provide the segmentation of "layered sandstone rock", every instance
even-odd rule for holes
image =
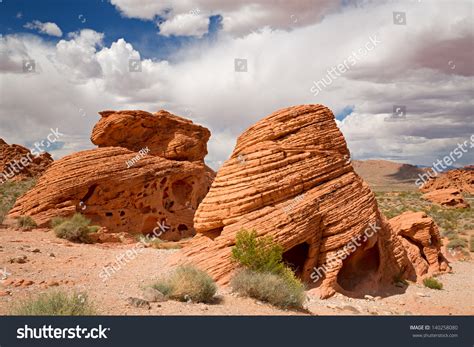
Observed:
[[[205,153],[208,136],[199,137],[192,139],[192,133],[187,134],[191,140],[182,142],[184,146],[170,147],[170,138],[180,139],[182,133],[196,126],[181,118],[161,112],[159,117],[154,118],[149,113],[137,111],[123,111],[112,114],[121,115],[133,114],[133,121],[140,125],[166,124],[170,125],[160,144],[160,134],[154,134],[153,137],[137,132],[133,141],[137,148],[153,148],[150,152],[142,151],[138,153],[124,147],[105,147],[76,153],[56,161],[45,173],[34,188],[18,200],[9,214],[9,219],[24,215],[30,215],[39,226],[47,226],[54,216],[70,216],[78,211],[98,225],[105,227],[98,235],[98,241],[118,240],[120,233],[153,234],[165,240],[177,240],[194,235],[193,218],[196,208],[206,195],[215,173],[200,160],[193,161],[175,160],[151,154],[157,154],[157,148],[169,148],[171,153],[188,153],[189,158],[195,159],[199,157],[196,153]],[[120,134],[133,140],[128,127],[135,129],[135,123],[119,123],[114,125],[112,138],[117,138]],[[195,143],[194,147],[186,147],[185,143]],[[109,236],[104,230],[117,234]],[[153,139],[151,143],[144,142]]]
[[[406,212],[389,220],[393,230],[399,237],[402,242],[412,266],[410,277],[413,279],[421,278],[449,270],[449,266],[447,261],[444,257],[441,252],[442,243],[438,228],[432,219],[423,212]]]
[[[8,145],[4,140],[0,138],[0,183],[7,180],[18,181],[39,176],[49,167],[53,160],[50,154],[46,152],[42,153],[33,153],[28,149],[22,146],[14,144]]]
[[[460,191],[456,189],[438,189],[427,193],[422,196],[425,199],[444,207],[455,208],[468,208],[470,207],[469,203],[465,201]]]
[[[137,152],[146,146],[150,149],[150,154],[174,160],[202,161],[207,153],[207,142],[210,136],[209,130],[201,126],[193,124],[190,120],[175,116],[166,111],[162,110],[153,114],[143,111],[104,111],[99,114],[103,117],[95,126],[92,133],[91,141],[100,147],[119,146]]]
[[[420,189],[423,192],[429,192],[437,190],[452,189],[456,189],[460,191],[465,193],[474,194],[474,166],[472,165],[460,169],[456,169],[445,172],[436,177],[433,178],[426,182]]]
[[[376,293],[392,283],[394,276],[408,275],[410,264],[401,240],[393,231],[378,209],[374,195],[364,181],[355,173],[349,159],[349,153],[343,136],[336,125],[332,111],[321,105],[304,105],[279,110],[255,124],[241,135],[231,156],[219,170],[208,194],[199,206],[194,219],[194,225],[198,234],[183,251],[176,256],[175,263],[191,262],[204,269],[221,283],[228,283],[237,265],[231,261],[231,249],[234,245],[237,232],[242,229],[255,229],[259,236],[269,235],[285,249],[284,258],[304,281],[310,284],[315,281],[322,297],[330,296],[336,291],[350,295]]]

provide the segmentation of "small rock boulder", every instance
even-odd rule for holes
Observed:
[[[441,206],[451,208],[469,208],[470,206],[468,202],[464,200],[463,196],[458,189],[439,189],[427,193],[422,196],[423,198]]]

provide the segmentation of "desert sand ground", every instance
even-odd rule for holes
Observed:
[[[411,283],[397,295],[381,298],[355,299],[337,295],[324,301],[309,294],[306,304],[307,312],[302,312],[279,309],[252,299],[238,297],[231,293],[229,288],[219,287],[216,303],[212,304],[183,303],[174,301],[151,303],[151,309],[131,307],[127,301],[127,297],[140,297],[143,288],[168,271],[167,260],[177,250],[162,250],[146,248],[134,259],[124,265],[105,282],[98,276],[103,267],[114,262],[117,256],[132,248],[135,244],[78,244],[57,238],[51,229],[38,229],[31,231],[2,228],[0,232],[0,268],[6,272],[6,279],[0,281],[0,315],[7,315],[14,302],[48,290],[62,289],[68,291],[87,292],[100,315],[300,315],[304,314],[323,315],[474,315],[474,305],[472,291],[474,283],[474,265],[472,261],[452,261],[453,272],[439,277],[445,288],[439,291],[426,288],[422,285]],[[17,257],[24,258],[24,263],[10,262]]]

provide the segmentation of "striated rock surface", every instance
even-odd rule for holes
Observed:
[[[132,114],[134,116],[125,122],[120,121],[113,124],[113,131],[107,136],[116,137],[120,134],[126,135],[140,151],[138,153],[123,147],[106,147],[74,153],[55,162],[40,179],[35,187],[19,199],[8,215],[10,219],[25,215],[31,216],[39,226],[47,226],[53,217],[62,216],[66,217],[78,212],[91,219],[92,223],[104,227],[96,236],[96,241],[106,242],[124,239],[122,233],[145,234],[153,234],[164,240],[177,240],[194,235],[193,218],[197,207],[208,191],[215,174],[202,160],[187,161],[170,159],[172,153],[188,153],[189,158],[198,159],[197,153],[206,153],[206,143],[209,131],[171,114],[160,112],[157,117],[143,111],[109,111],[99,124],[110,114],[111,120]],[[159,125],[170,124],[160,143],[160,133],[149,136],[139,132],[134,133],[135,125],[135,121],[140,128],[144,123],[151,126],[155,123]],[[184,146],[170,147],[170,138],[179,139],[184,132],[189,140],[178,141]],[[157,148],[168,148],[170,156],[162,157],[157,155]],[[203,137],[192,138],[191,128],[202,129]],[[185,144],[192,142],[196,144],[188,148]],[[97,125],[94,131],[99,134],[97,129],[102,127]],[[147,119],[145,123],[140,115]]]
[[[378,210],[375,198],[368,186],[355,172],[349,160],[349,154],[344,137],[336,125],[332,111],[321,105],[302,105],[279,110],[255,124],[241,135],[231,156],[219,170],[208,194],[199,206],[194,219],[194,224],[197,234],[186,248],[176,255],[175,262],[180,263],[192,262],[208,272],[221,283],[228,283],[237,265],[231,261],[231,251],[237,232],[241,229],[255,229],[259,236],[269,235],[284,248],[284,259],[306,283],[316,282],[321,297],[328,297],[337,291],[350,295],[376,293],[392,283],[395,275],[409,275],[410,262],[401,240]]]
[[[468,202],[466,202],[461,193],[458,189],[439,189],[432,191],[422,195],[423,198],[444,207],[455,208],[469,208],[470,206]]]
[[[41,154],[37,153],[37,155],[30,152],[30,150],[22,146],[14,144],[10,145],[0,138],[0,183],[9,180],[18,181],[39,176],[49,167],[53,160],[50,154],[46,152]]]
[[[116,146],[127,148],[133,151],[137,152],[146,146],[150,149],[150,154],[174,160],[202,161],[207,153],[207,142],[210,136],[210,131],[206,128],[195,124],[191,121],[174,115],[166,111],[162,110],[153,114],[145,111],[104,111],[99,114],[103,117],[95,126],[92,133],[91,141],[100,147]]]
[[[429,192],[437,190],[452,189],[456,189],[460,191],[465,193],[474,194],[474,166],[472,165],[460,169],[456,169],[452,170],[442,173],[438,176],[427,181],[420,189],[423,192]]]
[[[432,219],[423,212],[406,212],[389,220],[389,222],[393,230],[400,238],[407,252],[408,257],[412,266],[411,279],[421,278],[426,275],[428,276],[449,270],[449,266],[447,261],[441,253],[441,248],[442,244],[440,234],[438,228]]]

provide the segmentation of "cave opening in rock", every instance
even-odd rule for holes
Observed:
[[[283,261],[296,273],[294,274],[301,279],[304,268],[305,263],[307,259],[310,246],[306,241],[295,246],[283,253]]]
[[[190,200],[190,198],[193,188],[189,183],[184,180],[176,180],[178,181],[173,182],[171,187],[172,193],[173,196],[177,203],[182,204],[180,205],[185,205],[186,202]]]
[[[337,279],[338,284],[346,291],[351,291],[362,290],[363,287],[367,287],[368,290],[377,288],[376,275],[378,271],[380,263],[380,255],[377,241],[372,247],[366,249],[367,243],[363,244],[359,247],[343,261],[343,265],[338,274]]]
[[[221,228],[218,228],[210,230],[202,231],[201,234],[213,240],[217,237],[220,236],[223,230],[223,227],[219,227]]]

